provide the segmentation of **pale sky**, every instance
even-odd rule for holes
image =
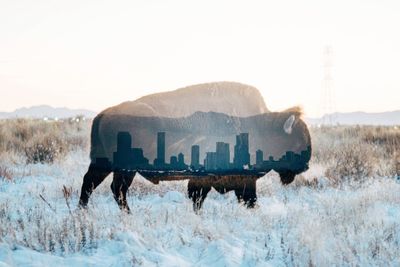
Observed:
[[[215,81],[235,81],[252,85],[260,90],[269,109],[277,111],[296,105],[302,105],[308,117],[320,116],[321,111],[323,68],[323,50],[328,45],[332,47],[334,101],[337,112],[360,111],[376,112],[400,109],[400,1],[374,0],[323,0],[237,1],[233,0],[171,1],[95,1],[0,0],[0,111],[11,111],[19,107],[46,104],[58,107],[85,108],[100,111],[104,108],[154,92],[170,90],[193,84]]]

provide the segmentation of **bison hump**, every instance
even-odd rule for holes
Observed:
[[[151,116],[176,118],[189,116],[196,112],[214,112],[223,113],[231,116],[246,117],[269,112],[259,91],[254,87],[244,84],[233,82],[216,82],[194,85],[172,91],[157,93],[142,97],[134,101],[128,101],[102,112],[110,115],[121,114],[146,117]]]

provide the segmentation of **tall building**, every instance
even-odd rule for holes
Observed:
[[[249,143],[249,134],[247,133],[240,133],[240,134],[236,136],[236,144],[234,148],[234,168],[237,169],[243,169],[244,164],[245,165],[250,165]]]
[[[219,142],[217,142],[216,145],[216,168],[221,170],[225,170],[229,169],[230,161],[230,156],[229,143]]]
[[[206,155],[206,159],[205,157],[204,164],[205,170],[209,171],[210,170],[215,170],[217,169],[216,165],[217,157],[217,153],[215,152],[207,152]]]
[[[113,164],[114,168],[121,169],[126,169],[131,170],[141,168],[148,168],[149,164],[148,159],[144,157],[142,148],[131,148],[132,140],[131,136],[129,132],[119,132],[117,136],[117,151],[113,153]]]
[[[179,153],[178,156],[178,162],[179,168],[185,168],[186,166],[185,162],[184,161],[184,155],[183,153]]]
[[[117,137],[117,151],[121,151],[119,152],[125,151],[125,152],[129,151],[132,145],[132,140],[131,136],[129,132],[118,132]]]
[[[193,145],[191,148],[191,165],[194,169],[198,169],[200,165],[199,159],[200,151],[200,147],[197,145]]]
[[[145,158],[143,152],[142,148],[133,148],[131,150],[131,154],[132,160],[131,162],[134,167],[137,166],[143,166],[148,165],[149,162],[147,158]]]
[[[132,140],[131,136],[129,132],[119,132],[117,135],[117,150],[113,155],[113,163],[114,167],[121,169],[128,169],[130,164],[129,164],[131,160],[131,146]]]
[[[176,156],[171,156],[170,159],[170,167],[173,169],[177,169],[178,167],[178,161]]]
[[[165,132],[158,132],[157,135],[157,157],[154,161],[154,165],[158,167],[166,166],[165,165]]]
[[[263,161],[263,151],[261,150],[257,150],[256,153],[256,164],[259,168],[262,165]]]

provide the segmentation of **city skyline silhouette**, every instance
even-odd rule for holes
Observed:
[[[116,170],[143,171],[155,171],[153,170],[165,171],[213,172],[236,171],[240,172],[245,171],[268,171],[275,169],[299,170],[304,168],[304,163],[309,161],[311,154],[311,145],[299,153],[288,151],[277,160],[272,156],[268,156],[267,160],[264,160],[264,151],[257,149],[256,154],[256,163],[251,165],[249,149],[249,133],[239,133],[236,137],[236,142],[233,146],[233,162],[231,158],[230,150],[231,144],[223,141],[217,141],[215,145],[215,151],[206,151],[202,153],[205,155],[202,165],[200,162],[201,147],[196,144],[192,145],[190,150],[192,154],[186,158],[191,160],[189,164],[185,162],[185,155],[181,152],[176,155],[169,155],[169,162],[165,161],[167,157],[166,152],[166,132],[157,132],[157,136],[155,136],[157,146],[156,153],[156,157],[152,162],[144,156],[143,148],[136,147],[132,147],[132,135],[126,131],[120,131],[117,135],[117,148],[113,155],[112,160],[106,157],[96,158],[96,165],[103,168]]]

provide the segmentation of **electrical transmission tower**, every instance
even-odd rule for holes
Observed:
[[[322,125],[332,125],[336,123],[334,114],[336,107],[335,108],[334,91],[332,72],[333,63],[332,60],[333,54],[333,50],[331,46],[325,46],[323,54],[323,72],[322,91],[321,112],[323,116],[322,121]]]

